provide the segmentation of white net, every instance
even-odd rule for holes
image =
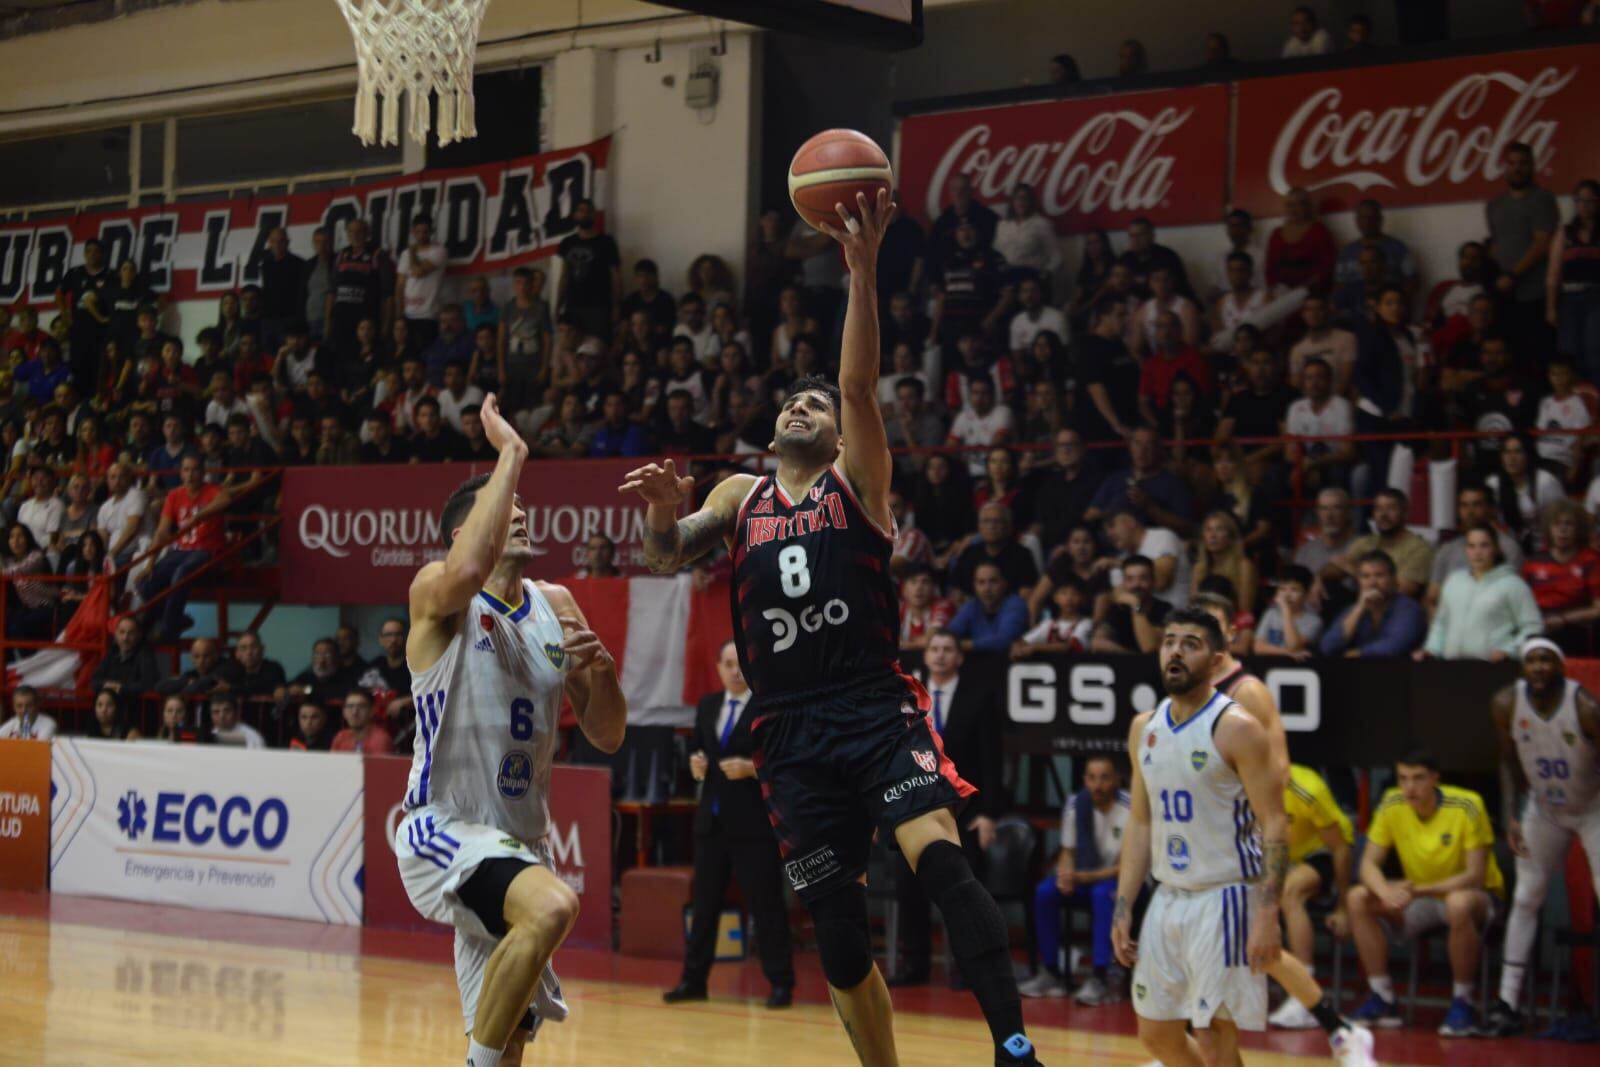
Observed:
[[[378,97],[382,95],[381,142],[386,145],[398,144],[401,93],[409,94],[408,132],[412,139],[425,144],[430,126],[430,94],[438,94],[437,137],[441,145],[476,136],[472,79],[480,23],[488,0],[336,0],[352,31],[357,54],[358,79],[353,132],[367,145],[380,139]]]

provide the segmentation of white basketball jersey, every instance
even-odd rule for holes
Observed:
[[[1511,727],[1517,751],[1533,798],[1551,814],[1561,815],[1590,810],[1600,792],[1600,767],[1597,763],[1595,747],[1580,729],[1575,698],[1581,684],[1567,678],[1561,701],[1556,711],[1547,719],[1536,710],[1528,697],[1526,682],[1516,685],[1515,707]]]
[[[404,805],[407,811],[431,804],[465,820],[492,826],[527,842],[543,837],[548,829],[548,787],[563,697],[566,665],[561,622],[532,581],[523,580],[521,604],[513,609],[481,592],[462,613],[460,627],[441,658],[423,673],[411,672],[417,722],[415,751]]]
[[[1213,736],[1218,717],[1236,704],[1215,690],[1204,708],[1178,726],[1173,724],[1169,699],[1163,700],[1148,720],[1138,758],[1151,809],[1152,871],[1159,882],[1184,889],[1197,890],[1254,881],[1262,875],[1263,865],[1256,823],[1240,778],[1217,749]]]

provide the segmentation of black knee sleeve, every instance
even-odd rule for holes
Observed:
[[[873,960],[870,941],[866,892],[860,883],[853,881],[835,891],[808,904],[813,920],[823,972],[829,985],[837,989],[848,990],[860,984],[872,970]]]
[[[967,858],[959,846],[946,841],[936,841],[925,848],[919,858],[916,873],[930,900],[939,907],[954,953],[958,960],[998,949],[1003,951],[1007,943],[1007,934],[1002,917],[987,892],[974,876]]]

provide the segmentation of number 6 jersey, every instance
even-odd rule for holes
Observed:
[[[830,466],[798,501],[791,501],[774,474],[760,478],[742,503],[731,543],[733,574],[733,631],[743,672],[763,711],[775,711],[827,697],[854,686],[894,678],[898,672],[898,597],[888,569],[894,538],[871,521],[837,466]]]
[[[544,837],[549,827],[548,789],[567,668],[563,631],[556,614],[532,581],[523,580],[521,604],[508,605],[481,591],[462,612],[457,632],[438,661],[422,673],[412,671],[412,691],[417,719],[415,748],[404,806],[407,811],[432,805],[464,820],[492,826],[526,842]]]
[[[1241,779],[1220,753],[1213,738],[1217,719],[1235,703],[1222,693],[1213,691],[1207,704],[1181,724],[1173,725],[1169,699],[1163,699],[1146,723],[1138,752],[1129,755],[1138,760],[1150,807],[1152,872],[1158,882],[1191,891],[1255,881],[1263,874],[1262,854],[1255,819]]]

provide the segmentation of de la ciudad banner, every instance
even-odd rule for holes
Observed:
[[[1283,194],[1296,187],[1307,189],[1322,211],[1349,211],[1366,196],[1392,207],[1484,201],[1504,191],[1502,157],[1506,145],[1523,141],[1535,151],[1538,183],[1561,194],[1600,172],[1600,139],[1593,136],[1593,102],[1600,94],[1600,44],[1567,46],[1249,78],[1215,84],[943,111],[910,116],[901,121],[896,177],[905,211],[926,225],[949,203],[949,180],[960,174],[971,179],[975,198],[999,211],[1018,184],[1032,185],[1042,214],[1064,235],[1122,228],[1141,215],[1159,226],[1217,225],[1230,205],[1260,217],[1279,216]]]
[[[468,168],[431,170],[299,194],[174,203],[0,225],[0,304],[51,304],[65,271],[83,262],[83,244],[93,237],[103,242],[110,267],[132,257],[149,289],[171,300],[205,298],[258,282],[268,234],[279,225],[288,228],[291,253],[310,255],[313,230],[327,226],[336,248],[343,246],[345,222],[365,217],[376,240],[396,252],[408,243],[411,220],[422,215],[433,218],[436,238],[446,249],[451,270],[459,272],[501,271],[553,254],[562,239],[574,231],[573,208],[580,199],[593,199],[604,221],[610,137],[589,144]]]

